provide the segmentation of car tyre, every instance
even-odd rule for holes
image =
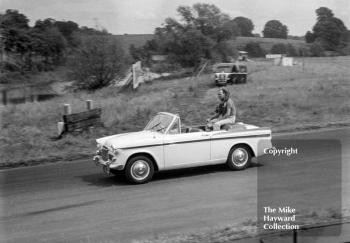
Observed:
[[[231,149],[228,156],[227,162],[227,166],[232,170],[242,170],[250,166],[252,157],[251,152],[249,147],[245,145],[238,145],[231,148]]]
[[[126,165],[125,169],[125,173],[126,179],[130,182],[134,184],[141,184],[149,182],[153,176],[154,172],[154,167],[152,162],[148,157],[144,156],[137,156],[130,159],[129,160]]]

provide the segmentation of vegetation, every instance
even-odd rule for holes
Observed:
[[[266,55],[266,51],[262,48],[258,42],[250,42],[245,46],[244,50],[248,52],[250,57],[264,57]]]
[[[313,32],[308,31],[305,36],[307,43],[314,43],[313,49],[317,48],[317,52],[313,51],[311,52],[319,54],[321,50],[330,51],[338,51],[341,49],[346,47],[350,38],[350,35],[348,30],[344,24],[343,21],[338,18],[334,17],[333,11],[325,7],[321,7],[316,10],[317,20],[316,24],[313,27]]]
[[[105,35],[88,35],[81,39],[79,47],[75,48],[74,52],[70,59],[72,73],[75,81],[74,86],[79,89],[83,89],[92,90],[101,88],[107,85],[122,71],[125,66],[125,60],[127,60],[123,50],[117,41]]]
[[[11,78],[18,74],[30,76],[38,72],[55,70],[62,65],[72,69],[76,81],[77,88],[90,89],[100,88],[106,84],[117,74],[122,70],[121,66],[122,60],[126,62],[125,56],[118,43],[107,40],[111,37],[106,30],[98,30],[85,27],[79,27],[77,23],[70,21],[57,21],[50,18],[36,21],[33,27],[28,26],[29,20],[25,15],[17,11],[8,9],[4,14],[0,14],[0,23],[1,35],[3,36],[4,54],[5,58],[1,64],[2,68],[2,83],[10,84],[17,81]],[[86,85],[83,80],[88,82]],[[83,68],[82,65],[88,65]]]
[[[280,21],[276,20],[271,20],[267,22],[264,27],[263,34],[264,38],[276,38],[287,39],[288,34],[288,30],[287,26],[282,24]]]
[[[253,42],[258,43],[263,50],[267,53],[269,53],[274,45],[276,44],[280,44],[281,43],[288,46],[289,45],[293,46],[296,50],[305,49],[309,49],[308,45],[310,44],[306,44],[305,41],[301,40],[287,39],[271,38],[251,37],[237,37],[235,41],[236,45],[236,47],[240,50],[246,49],[245,48],[248,43],[249,43]]]
[[[176,9],[180,17],[180,21],[170,17],[166,19],[163,27],[156,27],[154,39],[147,42],[145,46],[137,50],[133,47],[131,51],[135,58],[138,51],[140,57],[147,59],[153,53],[169,55],[170,61],[178,63],[184,67],[192,67],[198,64],[201,58],[205,58],[210,59],[218,57],[221,59],[227,59],[228,56],[234,55],[234,49],[228,41],[238,35],[239,30],[235,22],[231,20],[229,16],[223,13],[214,5],[197,3],[192,6],[181,6]]]
[[[237,26],[239,30],[239,36],[252,37],[253,35],[252,31],[254,30],[254,25],[252,21],[252,20],[249,19],[241,16],[233,19],[233,21]]]
[[[203,75],[198,81],[185,78],[173,80],[160,80],[140,86],[137,92],[128,91],[121,93],[115,88],[110,87],[101,89],[93,93],[80,92],[66,95],[44,102],[5,106],[2,110],[2,117],[0,135],[0,141],[1,165],[8,164],[33,163],[33,161],[43,161],[72,160],[82,156],[91,157],[95,149],[95,139],[102,136],[142,129],[149,118],[159,111],[167,111],[181,114],[184,124],[202,124],[213,111],[217,102],[216,94],[217,90],[210,75]],[[268,61],[257,61],[248,63],[249,77],[247,84],[228,86],[238,110],[237,120],[261,126],[270,126],[274,132],[281,130],[293,130],[297,128],[320,127],[339,122],[349,122],[350,116],[348,93],[350,92],[350,75],[348,67],[350,60],[347,56],[334,58],[304,58],[296,61],[305,63],[291,68],[286,67],[274,66]],[[62,120],[63,104],[70,103],[74,112],[84,111],[86,99],[92,99],[97,107],[103,107],[102,120],[105,128],[95,128],[93,132],[66,136],[59,140],[52,140],[57,134],[57,122]]]

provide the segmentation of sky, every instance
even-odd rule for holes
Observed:
[[[273,19],[279,20],[288,27],[290,35],[304,35],[306,31],[311,30],[316,21],[316,17],[315,10],[322,6],[330,8],[336,16],[342,20],[349,29],[350,27],[350,0],[167,0],[55,0],[0,0],[0,12],[4,12],[7,9],[16,9],[27,16],[30,20],[31,26],[39,19],[52,18],[56,20],[70,20],[75,22],[82,26],[94,27],[98,26],[106,29],[113,34],[149,34],[153,33],[155,28],[161,26],[166,17],[177,17],[176,8],[181,5],[185,5],[190,6],[197,2],[213,4],[220,8],[222,12],[229,14],[232,18],[243,16],[251,19],[255,26],[254,33],[261,33],[266,22]]]

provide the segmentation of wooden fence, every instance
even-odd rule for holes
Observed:
[[[102,109],[100,108],[93,108],[93,104],[92,100],[86,100],[87,110],[82,112],[76,113],[72,113],[71,107],[69,103],[64,105],[64,109],[63,122],[58,122],[58,135],[61,137],[63,134],[68,133],[82,131],[87,130],[91,130],[92,127],[100,126],[102,125],[101,120]]]

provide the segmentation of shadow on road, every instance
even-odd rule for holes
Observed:
[[[88,175],[79,176],[83,181],[88,183],[90,185],[102,187],[108,187],[118,185],[122,186],[125,185],[129,185],[126,180],[122,177],[115,176],[111,174],[112,175],[106,175],[101,172],[97,173]]]
[[[152,181],[163,181],[174,179],[180,179],[190,177],[199,176],[207,174],[211,174],[220,172],[235,173],[229,170],[228,170],[225,164],[218,165],[213,165],[198,167],[184,169],[180,169],[167,171],[162,171],[157,173],[153,176]],[[130,185],[122,174],[115,175],[111,174],[109,176],[101,172],[89,175],[79,176],[82,180],[93,186],[106,187],[119,185],[117,186],[123,186]],[[250,168],[263,166],[262,164],[252,163]]]

